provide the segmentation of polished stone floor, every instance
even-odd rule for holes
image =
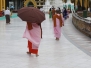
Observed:
[[[53,32],[53,24],[51,19],[49,19],[47,13],[46,15],[46,20],[42,23],[43,33],[43,37],[40,44],[39,51],[39,55],[37,58],[35,55],[31,55],[31,56],[27,54],[26,53],[28,49],[27,48],[27,39],[23,38],[22,37],[25,30],[26,24],[25,22],[21,21],[18,17],[16,18],[12,18],[11,20],[11,24],[7,24],[6,25],[5,20],[0,20],[0,68],[91,68],[91,54],[90,56],[91,48],[90,44],[91,40],[88,37],[81,33],[73,26],[71,21],[72,15],[70,15],[70,18],[66,20],[65,21],[65,25],[66,26],[62,27],[62,32],[61,37],[59,41],[56,41]]]

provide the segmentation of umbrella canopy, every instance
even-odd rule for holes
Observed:
[[[24,7],[19,10],[18,11],[18,16],[24,21],[30,22],[33,23],[40,23],[44,21],[45,19],[45,14],[43,12],[36,8],[32,7]]]

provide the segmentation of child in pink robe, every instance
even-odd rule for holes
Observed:
[[[39,25],[35,23],[29,24],[28,22],[26,28],[26,29],[24,33],[23,38],[27,38],[28,40],[28,44],[29,52],[26,53],[30,54],[32,53],[37,55],[35,56],[38,56],[38,50],[41,39],[41,29]]]
[[[54,29],[54,33],[57,41],[58,39],[59,41],[59,39],[61,35],[61,28],[64,24],[63,18],[59,11],[60,10],[56,10],[56,13],[53,17]]]

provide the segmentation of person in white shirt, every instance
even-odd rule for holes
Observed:
[[[11,13],[8,7],[6,11],[5,9],[4,15],[5,13],[6,23],[9,24],[10,24],[10,17]]]

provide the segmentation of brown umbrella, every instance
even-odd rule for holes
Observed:
[[[25,8],[20,8],[22,9],[18,10],[18,16],[24,21],[30,22],[33,23],[40,23],[44,21],[45,19],[45,14],[43,12],[36,8],[32,7],[23,7]]]

